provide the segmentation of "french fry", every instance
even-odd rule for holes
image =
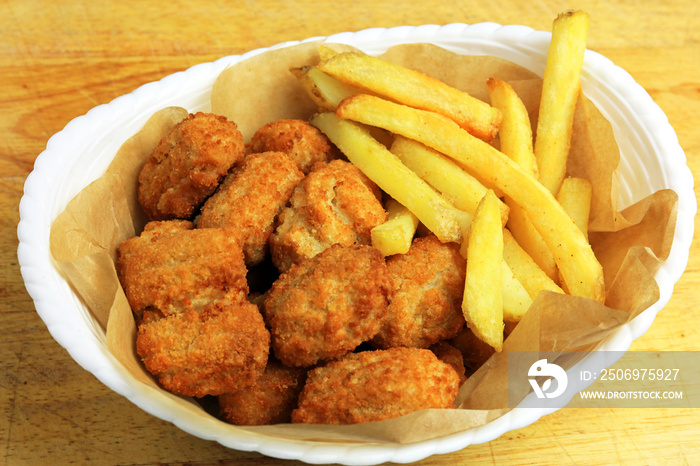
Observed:
[[[497,199],[493,191],[488,191],[476,211],[467,240],[467,252],[465,289],[462,304],[462,310],[468,326],[478,338],[487,343],[498,352],[502,351],[503,339],[503,308],[502,285],[503,244],[501,219]]]
[[[377,97],[360,94],[343,100],[336,112],[340,117],[379,127],[418,141],[460,162],[484,179],[497,186],[524,209],[553,254],[562,277],[570,294],[586,297],[603,302],[605,295],[603,271],[585,237],[554,197],[550,191],[508,157],[490,145],[469,134],[451,120],[441,115],[395,103]]]
[[[581,178],[567,177],[564,180],[557,196],[558,201],[583,233],[586,238],[588,238],[588,226],[592,194],[592,187],[589,180]]]
[[[539,114],[534,148],[539,172],[539,178],[543,185],[556,195],[565,176],[573,123],[574,110],[581,91],[580,78],[589,27],[589,15],[583,11],[567,11],[559,15],[553,22],[552,37],[548,52],[543,79]]]
[[[368,130],[353,122],[342,119],[333,113],[319,113],[311,117],[310,123],[320,130],[344,153],[346,157],[390,196],[413,212],[419,220],[443,242],[462,242],[462,226],[469,223],[472,217],[469,213],[458,210],[442,197],[438,192],[409,169],[383,145],[371,136]]]
[[[517,279],[505,260],[502,260],[502,287],[503,309],[503,320],[506,322],[519,322],[528,310],[533,301],[532,298],[521,282]]]
[[[499,134],[501,151],[512,159],[536,179],[538,171],[533,150],[533,136],[529,117],[526,107],[510,85],[502,80],[492,78],[487,81],[487,85],[492,105],[500,110],[503,116]],[[552,253],[528,217],[526,212],[511,199],[506,197],[505,202],[511,211],[508,223],[508,228],[521,246],[545,272],[552,280],[558,280],[559,275],[555,261]]]
[[[504,243],[503,254],[504,260],[516,278],[522,285],[532,299],[534,300],[541,290],[546,290],[561,293],[565,292],[549,277],[544,272],[518,243],[507,228],[503,233],[503,239]]]
[[[492,105],[502,113],[502,119],[499,131],[500,145],[500,150],[511,158],[533,176],[538,177],[538,170],[533,147],[533,135],[528,112],[524,104],[510,85],[506,82],[496,78],[491,78],[486,81]]]
[[[343,83],[312,66],[305,66],[303,67],[290,69],[310,97],[318,107],[320,111],[335,111],[339,103],[345,98],[360,92],[358,88]]]
[[[475,178],[465,171],[452,160],[424,145],[416,141],[400,136],[396,136],[390,149],[405,165],[437,190],[451,203],[458,209],[474,214],[479,203],[487,191],[486,187]],[[499,198],[498,202],[504,226],[508,216],[508,208]]]
[[[385,206],[387,213],[387,221],[382,224],[375,227],[371,230],[371,240],[372,246],[378,249],[386,256],[397,254],[405,254],[409,249],[411,244],[419,222],[417,217],[405,207],[395,200],[390,198],[386,201]]]
[[[501,268],[502,274],[502,290],[503,312],[503,318],[505,322],[519,322],[529,308],[533,301],[528,291],[516,277],[504,257]],[[460,250],[460,254],[467,260],[468,248],[468,241],[463,241]],[[464,237],[468,239],[470,226],[463,233]]]
[[[334,112],[339,104],[343,99],[352,95],[365,92],[353,86],[348,85],[325,73],[312,66],[305,66],[303,67],[290,69],[290,72],[296,76],[302,86],[321,112]],[[372,136],[387,147],[393,143],[393,137],[385,131],[378,128],[368,128]],[[326,55],[331,56],[335,53],[331,48],[323,46],[319,49],[325,51]]]
[[[507,225],[508,228],[518,243],[544,272],[549,277],[555,281],[559,281],[559,274],[556,262],[552,252],[534,225],[530,220],[526,211],[510,198],[506,198],[505,202],[510,208],[510,212]]]
[[[334,55],[318,64],[318,69],[348,84],[365,89],[373,94],[380,95],[414,107],[434,111],[454,120],[459,126],[485,141],[490,141],[496,136],[501,118],[500,112],[486,103],[440,81],[421,73],[360,52],[347,52]]]

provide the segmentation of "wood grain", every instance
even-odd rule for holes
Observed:
[[[268,0],[238,2],[159,0],[148,2],[44,2],[36,0],[7,0],[0,3],[0,465],[69,464],[140,465],[151,464],[212,464],[267,465],[281,462],[256,453],[234,451],[190,435],[151,416],[109,390],[81,367],[51,338],[23,287],[16,255],[18,211],[24,181],[49,138],[72,119],[143,84],[199,63],[284,41],[373,27],[491,21],[503,24],[521,24],[548,31],[557,12],[573,6],[591,13],[590,48],[603,54],[628,71],[667,113],[695,175],[700,174],[700,19],[696,1],[523,1],[507,0],[470,2],[426,0],[419,2],[357,0],[353,2],[283,2]],[[700,412],[696,409],[564,409],[493,441],[422,461],[423,465],[482,464],[700,464]],[[694,242],[687,270],[677,285],[673,297],[648,332],[632,344],[634,350],[700,350],[700,317],[698,244]]]

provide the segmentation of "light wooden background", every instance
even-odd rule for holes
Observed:
[[[589,48],[600,52],[631,73],[668,115],[696,177],[700,172],[700,12],[696,0],[660,1],[528,1],[516,0],[463,1],[445,0],[398,1],[356,0],[352,2],[253,0],[230,2],[212,0],[143,2],[0,0],[0,465],[68,464],[141,465],[152,464],[215,464],[264,465],[281,463],[256,453],[236,452],[189,435],[149,415],[111,391],[78,366],[47,332],[24,288],[16,259],[18,208],[25,179],[50,136],[64,127],[70,120],[141,85],[196,64],[285,41],[374,27],[405,25],[492,22],[524,25],[548,31],[557,12],[570,8],[583,8],[591,14]],[[424,465],[486,464],[700,464],[700,410],[613,409],[564,409],[491,442],[422,461]],[[690,262],[671,299],[650,330],[631,347],[637,350],[700,350],[698,245],[693,244]]]

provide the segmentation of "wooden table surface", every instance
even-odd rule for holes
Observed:
[[[490,21],[505,24],[521,24],[548,31],[557,12],[572,7],[586,9],[591,15],[589,46],[627,70],[666,112],[696,177],[700,175],[700,13],[696,0],[582,1],[486,1],[422,0],[418,2],[362,0],[350,2],[248,0],[239,2],[170,0],[145,2],[4,0],[0,2],[0,462],[11,465],[66,464],[144,465],[149,464],[230,464],[253,465],[278,464],[282,462],[256,453],[234,451],[194,437],[147,414],[107,388],[76,364],[48,333],[23,285],[16,254],[18,211],[24,181],[50,136],[63,128],[72,119],[143,84],[203,62],[285,41],[374,27]],[[493,441],[449,454],[427,458],[420,464],[700,464],[700,409],[564,409]],[[698,244],[693,244],[689,265],[668,305],[660,313],[650,330],[631,345],[634,350],[700,350],[700,316]]]

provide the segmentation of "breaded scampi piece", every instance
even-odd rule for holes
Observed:
[[[367,245],[371,244],[371,229],[386,221],[387,215],[379,199],[381,195],[379,188],[356,167],[350,163],[340,160],[334,160],[327,164],[316,166],[297,187],[290,200],[290,204],[282,210],[278,220],[278,226],[270,238],[270,250],[273,263],[282,271],[288,270],[291,265],[312,257],[336,243],[346,246],[354,244]]]
[[[139,174],[138,199],[147,216],[152,220],[189,219],[200,204],[215,191],[221,180],[231,167],[245,155],[245,147],[242,135],[235,123],[222,116],[199,112],[190,115],[171,129],[151,154]]]
[[[118,248],[116,266],[121,283],[138,324],[144,321],[184,312],[190,309],[199,310],[205,305],[228,294],[234,294],[244,298],[248,292],[246,277],[247,270],[245,266],[239,239],[219,229],[192,229],[192,223],[187,221],[156,221],[147,223],[142,235],[125,240]]]
[[[247,155],[226,177],[218,189],[204,204],[201,209],[201,214],[197,222],[197,228],[229,228],[241,237],[246,264],[250,266],[260,263],[266,256],[268,239],[274,228],[277,216],[291,196],[295,188],[304,177],[292,159],[282,152],[267,152]]]
[[[265,298],[263,314],[272,334],[272,347],[275,355],[282,363],[292,366],[311,366],[322,360],[335,359],[355,349],[359,344],[372,338],[379,330],[389,302],[391,290],[383,255],[376,249],[365,245],[343,246],[336,244],[318,255],[292,267],[275,282]]]
[[[441,340],[454,337],[464,327],[465,322],[461,308],[465,280],[466,266],[456,243],[442,243],[433,234],[414,239],[408,253],[391,256],[387,260],[387,267],[394,282],[394,293],[382,328],[372,341],[374,345],[380,348],[403,346],[426,348]]]
[[[285,366],[271,356],[263,373],[252,386],[234,392],[222,394],[219,398],[219,408],[222,418],[231,424],[240,425],[267,425],[290,422],[292,410],[297,407],[299,394],[303,388],[306,377],[307,370],[303,368]]]
[[[337,424],[352,424],[390,419],[422,409],[435,408],[453,408],[459,385],[459,378],[453,368],[438,359],[430,350],[415,348],[390,348],[392,349],[351,353],[339,360],[330,362],[309,371],[307,381],[299,399],[299,406],[292,414],[292,423]]]
[[[467,380],[466,371],[463,356],[461,351],[446,341],[440,341],[430,346],[430,350],[442,361],[448,364],[455,370],[459,377],[459,381],[460,385]]]
[[[199,311],[192,309],[145,323],[138,327],[136,346],[139,354],[147,370],[155,376],[162,387],[175,394],[198,397],[209,395],[219,395],[251,386],[264,371],[268,359],[270,337],[258,308],[236,294],[228,296],[206,305]]]
[[[251,138],[248,149],[250,153],[273,151],[279,151],[287,154],[296,162],[298,167],[306,175],[316,163],[329,161],[336,157],[338,152],[321,131],[311,125],[308,121],[296,119],[281,119],[269,123],[258,129]]]

